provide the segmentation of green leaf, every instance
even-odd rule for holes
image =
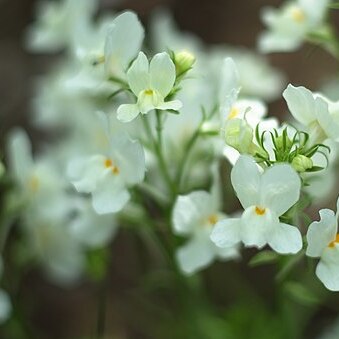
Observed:
[[[260,252],[253,257],[251,259],[249,262],[249,266],[254,267],[259,266],[265,264],[270,264],[276,262],[279,257],[279,255],[275,252],[267,250]]]
[[[298,282],[291,281],[285,283],[284,288],[286,293],[297,302],[303,305],[309,306],[310,305],[318,304],[320,301],[318,296],[311,290],[302,284]]]
[[[102,249],[95,249],[87,253],[86,271],[90,278],[94,280],[94,281],[98,281],[102,280],[105,275],[107,270],[107,266],[109,258],[109,254],[108,249],[104,248]]]
[[[166,113],[167,112],[171,114],[179,115],[181,113],[178,111],[170,109],[166,109]]]
[[[313,167],[306,170],[306,172],[315,172],[320,171],[324,169],[324,167],[318,166],[313,166]]]

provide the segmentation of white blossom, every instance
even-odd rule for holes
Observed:
[[[338,233],[339,199],[337,201],[337,211],[336,215],[331,209],[323,209],[319,211],[320,221],[316,221],[312,222],[307,231],[307,241],[308,245],[306,251],[306,255],[312,257],[321,258],[316,268],[316,275],[329,290],[335,291],[339,291],[339,237]]]
[[[274,250],[279,253],[296,253],[301,249],[302,245],[301,235],[299,231],[296,227],[280,222],[278,218],[298,201],[300,192],[301,183],[299,177],[289,164],[277,164],[268,169],[263,173],[260,172],[258,167],[252,158],[248,156],[241,156],[235,165],[232,170],[231,177],[232,184],[242,205],[245,210],[240,218],[229,218],[218,222],[212,232],[211,237],[212,241],[219,247],[227,247],[242,242],[247,246],[253,246],[261,248],[267,244]]]
[[[39,52],[55,52],[71,45],[73,33],[80,27],[83,25],[87,25],[91,18],[97,8],[97,4],[95,0],[81,0],[80,2],[77,0],[63,0],[61,1],[42,1],[38,3],[37,12],[37,20],[29,29],[27,35],[27,45],[31,50]]]
[[[318,94],[314,94],[309,90],[303,86],[295,87],[289,83],[283,94],[291,113],[296,120],[308,128],[310,135],[310,144],[315,143],[321,143],[328,138],[339,142],[339,111],[336,104],[331,102],[326,98]]]
[[[142,52],[140,52],[137,58],[133,63],[127,72],[128,82],[131,89],[137,98],[137,104],[123,104],[118,109],[118,119],[127,123],[137,117],[139,113],[146,114],[153,109],[166,110],[178,110],[183,106],[179,100],[165,101],[166,98],[172,89],[176,78],[176,73],[174,64],[167,53],[160,53],[155,55],[149,64],[146,55]]]
[[[264,8],[262,12],[262,19],[268,30],[261,35],[259,39],[259,49],[263,52],[267,52],[292,51],[297,49],[307,37],[311,33],[322,27],[327,10],[329,0],[298,0],[294,1],[286,1],[280,9],[268,8]]]
[[[93,206],[96,212],[100,214],[112,213],[120,211],[130,199],[128,188],[143,181],[145,172],[145,159],[143,149],[139,142],[131,140],[127,134],[123,132],[112,134],[110,130],[110,126],[107,121],[107,128],[105,132],[108,139],[108,147],[100,154],[78,158],[71,160],[68,169],[68,176],[78,192],[85,193],[91,193]],[[104,114],[99,113],[99,116]]]
[[[191,274],[209,265],[216,257],[224,260],[235,258],[239,255],[236,246],[230,246],[226,248],[219,248],[210,240],[210,236],[213,226],[217,221],[227,217],[219,211],[219,203],[213,194],[203,191],[195,191],[186,195],[180,195],[176,201],[173,212],[173,227],[176,234],[191,237],[185,244],[179,248],[176,254],[178,263],[182,271],[187,274]]]

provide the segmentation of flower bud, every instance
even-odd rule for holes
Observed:
[[[285,139],[285,146],[284,144],[283,138],[284,138],[282,135],[275,138],[276,150],[279,152],[283,152],[287,149],[290,149],[292,147],[293,143],[291,139],[286,136]]]
[[[174,56],[174,61],[173,59],[176,69],[176,76],[181,75],[185,73],[190,70],[194,63],[195,63],[196,59],[194,55],[187,51],[180,51],[182,52],[175,53]]]
[[[226,144],[236,149],[242,154],[251,154],[251,152],[253,141],[253,131],[252,127],[248,124],[246,120],[242,119],[234,118],[235,119],[228,120],[225,126],[225,138]]]
[[[291,165],[296,171],[300,173],[304,172],[309,169],[313,167],[313,161],[309,158],[303,155],[297,155],[292,161]]]

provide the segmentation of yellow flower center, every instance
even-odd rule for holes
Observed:
[[[217,223],[219,219],[217,215],[215,214],[213,214],[209,216],[207,220],[209,225],[212,226],[213,226]]]
[[[115,165],[113,163],[111,159],[106,159],[104,163],[105,168],[110,168],[112,172],[112,173],[116,175],[120,173],[120,172],[119,168]]]
[[[152,89],[148,89],[143,92],[147,95],[153,95],[153,93],[154,93]]]
[[[260,216],[264,215],[266,211],[266,210],[267,209],[263,208],[256,206],[255,209],[255,213]]]
[[[330,248],[334,248],[337,243],[339,243],[339,234],[336,234],[336,238],[331,242],[328,244],[329,249]]]
[[[237,117],[239,115],[240,111],[237,107],[232,107],[230,112],[228,116],[228,119],[233,119]]]
[[[305,21],[306,17],[306,16],[303,10],[298,7],[293,7],[291,10],[291,15],[294,21],[298,23],[301,23]]]
[[[40,182],[37,176],[33,175],[34,176],[31,176],[28,182],[28,187],[31,191],[36,192],[38,191],[40,184]]]

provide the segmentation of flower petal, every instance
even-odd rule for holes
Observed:
[[[131,89],[137,97],[141,91],[146,90],[150,87],[149,68],[149,64],[148,60],[146,56],[143,52],[140,52],[138,56],[129,69],[127,73],[128,82]]]
[[[239,75],[237,67],[233,59],[228,57],[224,59],[221,71],[221,81],[219,94],[220,112],[222,118],[227,117],[232,107],[238,96],[240,90],[239,79]]]
[[[164,98],[169,94],[174,84],[176,76],[175,70],[175,66],[173,62],[167,53],[163,52],[164,53],[159,53],[155,55],[152,59],[150,63],[150,80],[151,88],[156,90],[160,92]]]
[[[311,223],[308,229],[306,237],[308,245],[306,251],[306,255],[312,257],[320,257],[325,249],[329,244],[330,242],[334,240],[336,235],[338,226],[337,223],[337,218],[333,211],[328,209],[323,209],[319,211],[320,221],[315,221]]]
[[[317,276],[325,286],[328,289],[332,291],[339,291],[339,253],[338,244],[333,248],[326,248],[316,269],[316,274]]]
[[[141,47],[144,36],[144,30],[138,18],[135,13],[128,11],[123,13],[114,19],[113,24],[108,31],[105,43],[105,67],[109,74],[113,73],[117,66],[120,68],[126,68],[129,63],[137,54]]]
[[[302,247],[302,238],[300,232],[297,227],[293,226],[283,223],[278,223],[272,230],[270,236],[269,234],[268,243],[273,250],[279,253],[284,254],[292,254],[296,253],[300,251]]]
[[[172,219],[174,232],[177,234],[188,234],[192,232],[204,223],[204,219],[208,219],[209,215],[217,212],[213,210],[213,202],[212,198],[210,194],[204,191],[196,191],[186,195],[179,195],[174,205]]]
[[[300,195],[301,181],[295,170],[289,164],[277,164],[266,170],[261,179],[260,194],[260,203],[262,207],[267,207],[273,211],[274,211],[279,217],[298,201]]]
[[[26,133],[21,129],[15,129],[10,135],[8,145],[9,168],[12,170],[14,175],[21,184],[25,184],[29,171],[33,168],[33,163],[31,145],[30,141]]]
[[[213,245],[208,237],[206,238],[202,236],[198,236],[193,238],[186,244],[178,249],[176,256],[179,265],[182,271],[188,275],[193,273],[207,266],[211,263],[215,256],[215,253],[213,249]]]
[[[134,104],[124,104],[120,105],[117,111],[117,118],[122,122],[129,122],[136,118],[140,112],[138,105]]]
[[[104,165],[105,157],[101,155],[97,155],[91,157],[81,158],[72,160],[68,166],[67,173],[72,183],[75,187],[78,192],[86,193],[90,193],[96,188],[97,182],[104,175],[106,170]]]
[[[95,190],[92,194],[92,201],[93,207],[98,214],[116,213],[122,209],[130,199],[130,194],[124,186],[121,180],[118,175],[108,173],[98,184]]]
[[[179,100],[175,100],[171,101],[165,102],[155,108],[162,110],[173,110],[177,111],[181,109],[183,105],[181,101]]]
[[[260,173],[258,168],[255,162],[251,157],[242,155],[244,156],[240,156],[233,168],[231,174],[231,178],[232,184],[241,203],[244,208],[254,205],[259,202],[259,197],[260,177]]]
[[[289,84],[283,93],[283,97],[285,98],[286,102],[291,113],[295,119],[306,126],[313,122],[316,118],[315,100],[311,91],[306,88],[302,86],[298,87],[294,87],[293,85]]]
[[[211,233],[210,238],[215,245],[222,248],[227,247],[231,247],[240,242],[241,240],[240,236],[241,228],[241,222],[239,218],[227,218],[216,223],[216,224]]]
[[[239,248],[239,246],[235,246],[221,248],[217,248],[217,257],[223,260],[232,259],[236,259],[240,257]]]
[[[321,97],[317,97],[315,101],[315,106],[316,116],[319,123],[319,124],[326,134],[327,137],[332,139],[335,141],[339,141],[339,126],[338,124],[330,113],[328,108],[328,104]]]
[[[110,140],[112,151],[112,158],[120,170],[122,176],[126,184],[133,185],[142,182],[144,178],[145,172],[145,157],[143,148],[141,144],[137,141],[131,140],[126,133],[117,133],[112,136]]]
[[[257,206],[251,206],[245,210],[241,218],[241,231],[240,235],[241,239],[246,246],[254,246],[260,248],[267,244],[269,236],[274,228],[278,225],[279,221],[278,217],[273,212],[266,208],[263,213],[258,214],[256,211]]]
[[[117,229],[117,225],[114,219],[111,215],[104,215],[100,216],[96,214],[92,207],[85,204],[82,209],[70,225],[70,230],[72,235],[76,239],[81,243],[87,246],[92,247],[98,247],[106,245],[112,238]]]

